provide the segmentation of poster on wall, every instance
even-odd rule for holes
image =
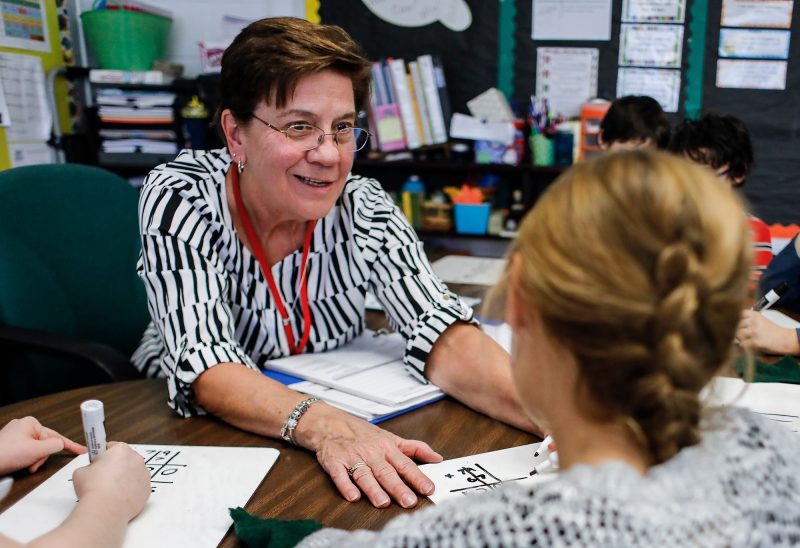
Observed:
[[[623,3],[621,20],[624,22],[657,23],[683,23],[685,16],[686,0],[624,0]]]
[[[791,28],[793,5],[793,0],[723,0],[721,15],[721,26],[744,27]]]
[[[620,67],[618,71],[617,84],[617,97],[629,95],[646,95],[658,100],[665,112],[677,112],[679,101],[681,77],[680,70],[666,69],[653,69]]]
[[[32,163],[46,163],[54,161],[52,150],[46,143],[50,136],[52,125],[52,117],[46,96],[45,80],[42,61],[40,57],[33,55],[0,52],[0,83],[5,101],[6,134],[9,157],[13,166],[26,165]]]
[[[555,48],[539,47],[537,51],[536,80],[536,96],[541,99],[548,99],[552,111],[567,117],[579,116],[582,105],[590,99],[597,96],[597,91],[599,52],[598,48]]]
[[[0,0],[0,47],[9,47],[33,51],[50,52],[47,28],[46,10],[43,0]]]
[[[364,4],[373,14],[387,22],[402,27],[420,27],[439,22],[447,28],[458,32],[466,30],[472,24],[472,16],[471,11],[465,0],[437,0],[433,2],[426,0],[362,0]]]
[[[766,90],[786,90],[787,61],[780,61],[725,59],[718,59],[717,66],[716,87],[723,88],[755,89]]]
[[[726,58],[775,59],[788,59],[790,42],[790,30],[740,29],[723,28],[720,32],[720,37],[718,53],[719,57]]]
[[[635,66],[677,68],[681,67],[683,36],[684,29],[683,25],[662,24],[622,24],[620,35],[619,65],[626,66]]]
[[[586,40],[607,41],[611,39],[612,0],[533,0],[532,19],[532,39],[537,40],[561,40],[582,41]]]

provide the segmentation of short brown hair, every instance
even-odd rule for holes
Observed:
[[[364,108],[368,100],[371,65],[358,44],[339,26],[312,23],[303,19],[288,17],[263,18],[250,24],[241,31],[223,54],[220,87],[221,100],[215,116],[215,121],[219,127],[222,110],[230,109],[236,119],[242,122],[249,122],[259,102],[265,100],[269,103],[273,97],[277,107],[282,108],[289,100],[299,79],[308,75],[331,69],[349,77],[352,81],[356,109]]]
[[[514,291],[524,304],[537,310],[548,333],[574,354],[579,368],[579,387],[592,396],[580,401],[587,415],[625,420],[647,449],[655,464],[667,460],[682,448],[699,442],[700,390],[729,359],[736,326],[747,296],[751,257],[750,234],[743,205],[732,189],[704,168],[665,153],[639,150],[603,155],[572,167],[544,193],[522,224],[512,251],[523,265]]]

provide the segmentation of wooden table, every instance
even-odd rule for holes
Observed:
[[[106,413],[106,428],[109,439],[144,444],[242,446],[271,447],[280,449],[280,457],[245,507],[257,516],[289,519],[313,518],[327,525],[346,529],[379,528],[390,519],[407,511],[394,504],[386,509],[376,509],[364,500],[354,503],[345,502],[313,454],[278,441],[245,432],[212,417],[179,418],[168,406],[165,381],[152,379],[125,382],[78,389],[25,401],[0,408],[0,426],[13,419],[31,414],[48,426],[77,441],[84,442],[79,406],[83,400],[95,398],[104,401]],[[536,438],[530,434],[499,423],[448,398],[386,422],[381,425],[400,436],[426,441],[447,459],[535,442]],[[74,458],[64,452],[51,457],[37,473],[20,472],[8,497],[0,503],[0,512],[12,505]],[[238,546],[237,538],[230,530],[219,546]],[[429,505],[428,499],[421,499],[417,509]]]

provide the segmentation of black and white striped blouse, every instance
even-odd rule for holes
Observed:
[[[290,354],[280,317],[258,262],[237,237],[227,204],[225,174],[232,161],[225,150],[203,152],[183,151],[174,161],[155,168],[147,177],[140,196],[139,215],[143,249],[137,269],[146,287],[152,320],[131,360],[149,376],[167,376],[170,405],[183,416],[205,412],[194,399],[191,384],[205,370],[222,362],[237,362],[255,369],[264,367],[265,361]],[[404,361],[410,374],[424,382],[423,368],[434,341],[456,320],[472,321],[472,311],[434,275],[419,240],[406,219],[375,180],[351,175],[339,200],[326,217],[316,223],[306,268],[312,326],[305,352],[318,352],[333,349],[353,339],[364,330],[365,294],[370,290],[385,307],[391,326],[407,339]],[[302,329],[302,312],[299,300],[299,272],[302,253],[298,249],[271,268],[289,314],[296,339]]]

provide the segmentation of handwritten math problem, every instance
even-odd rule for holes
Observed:
[[[542,458],[535,458],[534,454],[540,444],[537,443],[444,461],[440,463],[421,465],[420,469],[435,483],[435,492],[428,498],[437,504],[449,499],[465,496],[469,496],[493,490],[510,483],[533,485],[545,482],[555,478],[557,474],[531,474],[534,467]]]

